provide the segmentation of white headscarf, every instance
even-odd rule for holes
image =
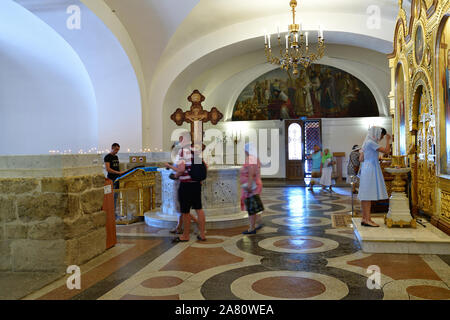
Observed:
[[[373,141],[378,144],[378,142],[381,138],[382,128],[380,127],[373,126],[368,129],[368,133],[364,142],[361,149],[364,153],[365,151],[366,144],[370,141]]]

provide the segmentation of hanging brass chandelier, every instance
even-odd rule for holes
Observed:
[[[265,52],[268,62],[273,64],[280,65],[281,68],[287,71],[292,70],[292,74],[295,76],[299,75],[298,67],[301,66],[308,68],[310,64],[322,58],[324,54],[325,47],[324,42],[323,31],[320,26],[318,32],[317,52],[311,52],[309,40],[309,32],[303,32],[301,24],[296,24],[295,20],[295,16],[297,4],[297,0],[290,0],[290,6],[292,9],[293,23],[288,26],[288,33],[285,37],[286,42],[284,52],[281,39],[281,35],[278,27],[278,41],[280,49],[280,58],[272,55],[270,34],[265,34]]]

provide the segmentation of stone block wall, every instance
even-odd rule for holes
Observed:
[[[102,253],[106,250],[106,213],[101,210],[104,196],[104,174],[99,174],[70,177],[10,178],[0,178],[0,271],[38,271],[65,272],[68,265],[79,265]]]

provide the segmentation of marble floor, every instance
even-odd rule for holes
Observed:
[[[255,235],[242,235],[244,227],[207,231],[207,241],[200,243],[192,233],[190,242],[173,244],[171,240],[172,236],[167,230],[147,226],[143,223],[118,227],[118,245],[81,267],[81,289],[67,290],[65,277],[27,296],[23,299],[75,299],[166,300],[191,299],[195,300],[282,299],[343,299],[347,300],[388,299],[450,299],[450,255],[366,254],[362,252],[351,225],[331,223],[335,214],[349,214],[351,210],[350,192],[348,188],[335,188],[333,193],[323,192],[318,189],[312,193],[303,187],[268,187],[263,190],[262,199],[266,209],[263,215],[264,227]]]

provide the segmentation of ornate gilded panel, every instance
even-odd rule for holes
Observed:
[[[450,193],[449,193],[442,191],[441,194],[441,208],[440,217],[446,221],[446,222],[450,223]]]
[[[430,214],[433,214],[435,210],[435,190],[437,181],[436,176],[435,153],[435,142],[436,140],[434,126],[434,117],[430,103],[428,96],[425,91],[421,96],[418,108],[419,114],[418,118],[417,145],[417,182],[418,204],[418,208]]]
[[[402,116],[402,100],[407,107],[405,120],[409,125],[409,130],[406,134],[407,147],[412,173],[412,198],[413,208],[415,212],[420,209],[430,214],[438,215],[449,221],[448,215],[450,196],[450,179],[448,188],[441,185],[442,177],[438,180],[438,173],[448,168],[445,155],[447,151],[446,145],[450,143],[445,141],[446,133],[446,118],[450,119],[444,111],[447,104],[450,115],[450,103],[445,98],[450,95],[450,90],[446,91],[439,88],[450,88],[450,80],[445,81],[450,75],[445,66],[450,65],[450,41],[443,30],[446,22],[450,15],[450,1],[426,0],[411,0],[410,5],[405,1],[399,0],[400,9],[397,19],[394,42],[394,52],[388,56],[392,82],[390,99],[395,108],[393,114],[397,117]],[[399,64],[403,65],[406,83],[404,93],[395,86],[399,83],[397,75]],[[401,137],[401,119],[395,119],[393,131]],[[404,150],[400,144],[401,139],[395,139],[396,146],[393,150]],[[403,8],[408,8],[408,12]]]

